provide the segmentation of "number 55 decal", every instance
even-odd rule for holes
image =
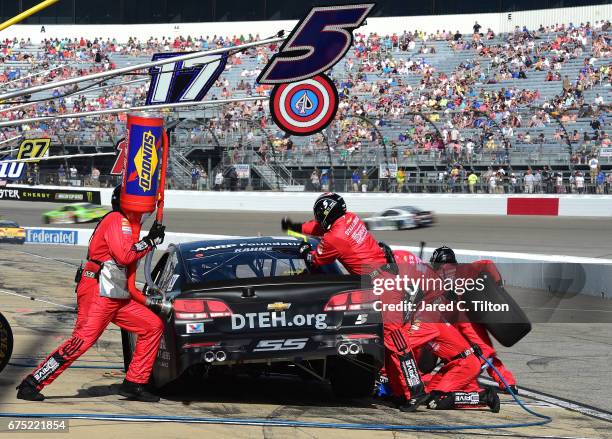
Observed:
[[[314,7],[292,32],[258,77],[257,81],[262,84],[279,84],[303,80],[324,72],[332,67],[346,54],[353,42],[352,31],[363,23],[374,4]]]

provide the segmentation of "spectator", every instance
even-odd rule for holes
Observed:
[[[475,190],[478,179],[477,175],[473,172],[470,172],[469,176],[468,177],[468,182],[469,192],[473,194],[476,192]]]
[[[575,185],[576,189],[579,194],[583,194],[584,193],[585,185],[585,181],[583,176],[581,172],[577,172],[576,176],[575,177]]]
[[[91,185],[94,187],[100,187],[100,171],[98,168],[94,167],[93,166],[91,173]]]
[[[599,167],[599,163],[598,159],[594,156],[592,156],[588,164],[589,164],[590,172],[590,179],[591,185],[595,185],[595,180],[598,173]]]
[[[197,190],[199,189],[198,185],[200,177],[200,173],[196,166],[194,166],[191,170],[191,189],[193,190]]]
[[[352,188],[354,192],[358,192],[360,187],[360,179],[358,170],[357,169],[353,171],[351,179],[352,181]]]
[[[402,192],[404,192],[405,177],[405,173],[403,169],[399,168],[396,174],[397,191],[401,193]]]
[[[215,176],[214,185],[214,190],[219,191],[222,189],[224,180],[223,174],[221,170],[220,169],[216,172]]]
[[[604,172],[603,171],[599,171],[596,178],[596,193],[599,194],[604,194],[604,188],[606,181],[606,177]]]
[[[529,169],[524,177],[525,193],[530,194],[534,193],[535,182],[535,178],[533,174],[532,173],[531,169]]]
[[[366,170],[365,169],[362,171],[361,182],[361,188],[363,193],[366,193],[368,190],[368,175]]]
[[[66,183],[66,172],[62,163],[59,167],[58,170],[58,176],[59,184],[61,185],[65,185]]]
[[[476,21],[473,27],[474,34],[479,34],[482,27],[477,21]]]

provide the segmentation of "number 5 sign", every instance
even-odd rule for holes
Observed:
[[[263,84],[274,84],[270,99],[270,113],[277,126],[289,134],[303,136],[311,135],[324,129],[335,117],[338,107],[338,95],[336,87],[333,82],[324,72],[330,69],[342,59],[353,44],[352,31],[362,24],[375,4],[315,7],[300,21],[280,48],[278,53],[274,55],[256,80]]]

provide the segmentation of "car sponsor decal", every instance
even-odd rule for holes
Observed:
[[[200,322],[201,323],[187,323],[186,326],[186,333],[190,334],[199,333],[204,333],[204,324]]]
[[[296,339],[288,339],[266,340],[260,340],[252,352],[275,351],[300,350],[304,349],[308,341],[308,338],[300,338]]]
[[[311,314],[296,314],[290,317],[284,312],[276,312],[264,312],[239,314],[235,313],[231,315],[231,326],[232,330],[238,330],[246,328],[251,329],[261,329],[265,328],[313,326],[317,329],[325,329],[329,326],[326,321],[327,314],[323,313]]]
[[[279,128],[290,134],[301,136],[307,136],[319,132],[329,125],[334,118],[338,108],[338,92],[331,79],[325,75],[321,74],[309,79],[297,82],[275,86],[271,92],[270,105],[270,112],[273,119]]]

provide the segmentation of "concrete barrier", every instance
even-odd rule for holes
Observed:
[[[360,213],[378,212],[391,207],[410,205],[440,214],[493,215],[510,215],[515,214],[584,217],[612,217],[612,195],[518,194],[424,194],[370,193],[342,193],[350,210]],[[320,193],[304,192],[230,192],[166,190],[165,207],[173,209],[202,210],[282,211],[280,212],[304,212],[311,211],[312,205]],[[110,206],[112,189],[103,187],[99,191],[102,205]],[[62,187],[50,186],[36,186],[40,188],[58,189]]]
[[[566,256],[562,255],[551,255],[454,249],[459,262],[469,262],[480,259],[490,259],[496,263],[506,284],[511,286],[544,290],[565,290],[571,294],[582,294],[612,297],[612,259],[606,259]],[[27,227],[26,244],[42,244],[87,246],[94,229],[62,229],[46,227]],[[231,238],[235,236],[166,232],[165,242],[158,247],[164,251],[169,243],[179,243],[202,240]],[[412,246],[400,246],[392,245],[392,248],[407,250],[419,255],[420,248]],[[435,249],[427,246],[423,251],[423,260],[427,261]],[[147,233],[142,232],[141,237]]]

